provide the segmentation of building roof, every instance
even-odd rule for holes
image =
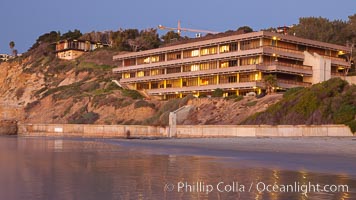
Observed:
[[[74,41],[75,42],[90,42],[92,44],[97,44],[97,42],[92,41],[88,40],[74,39],[63,39],[65,40],[60,40],[54,43],[55,44],[63,43],[68,42]]]
[[[314,40],[306,39],[294,36],[289,35],[285,35],[277,33],[274,33],[266,31],[260,31],[258,32],[254,32],[243,34],[236,33],[232,35],[228,34],[228,36],[221,34],[221,37],[219,37],[219,33],[216,38],[201,40],[196,41],[196,40],[182,44],[172,45],[144,51],[136,52],[132,52],[124,54],[120,54],[112,57],[114,60],[121,59],[125,59],[138,57],[151,55],[160,53],[169,52],[173,52],[182,50],[191,49],[195,47],[209,46],[220,43],[226,42],[237,41],[241,41],[256,38],[277,38],[278,41],[285,41],[303,45],[311,46],[316,47],[333,50],[339,51],[343,51],[347,53],[351,53],[351,48],[345,46],[316,41]]]

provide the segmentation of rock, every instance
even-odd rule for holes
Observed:
[[[16,121],[2,120],[4,121],[0,121],[0,135],[17,135],[17,123]]]

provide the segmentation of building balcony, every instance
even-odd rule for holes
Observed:
[[[254,81],[250,82],[237,83],[219,84],[209,85],[199,86],[195,86],[176,88],[164,88],[156,89],[144,90],[150,95],[154,95],[171,94],[184,93],[205,92],[209,92],[213,90],[218,88],[223,89],[251,89],[259,87],[263,87],[263,83],[259,81]]]
[[[192,77],[211,75],[219,75],[235,73],[253,72],[257,71],[268,72],[268,73],[272,72],[276,72],[292,74],[307,76],[312,76],[312,71],[311,67],[305,66],[295,65],[279,62],[275,62],[277,63],[272,63],[253,65],[238,66],[225,68],[222,68],[207,70],[188,72],[183,72],[168,74],[164,74],[151,76],[147,76],[131,78],[125,78],[120,80],[120,83],[131,83],[140,82],[155,81],[173,79],[181,78]]]
[[[247,80],[243,82],[232,83],[220,84],[205,85],[199,86],[182,87],[166,88],[153,89],[143,90],[149,95],[155,95],[172,94],[185,93],[206,92],[210,92],[218,88],[225,90],[235,90],[248,89],[263,88],[266,86],[265,85],[262,79],[262,81],[255,81]],[[301,82],[291,80],[279,79],[277,81],[277,86],[283,88],[305,87],[307,87],[311,86],[311,83]]]
[[[267,45],[269,46],[263,46],[263,52],[266,54],[278,57],[282,57],[296,59],[303,61],[304,59],[304,53],[305,52],[294,49],[291,49],[273,46]],[[341,58],[323,55],[319,55],[327,59],[330,59],[332,63],[332,64],[337,65],[348,66],[350,65],[345,59]]]
[[[312,83],[302,82],[295,81],[291,80],[283,79],[277,79],[277,85],[282,88],[287,88],[304,87],[308,87],[312,85]]]

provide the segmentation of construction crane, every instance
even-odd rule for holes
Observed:
[[[209,31],[207,30],[200,30],[196,29],[182,28],[181,25],[180,21],[179,19],[177,28],[167,27],[162,25],[158,25],[158,28],[162,30],[170,30],[174,31],[177,30],[178,35],[181,35],[181,32],[184,31],[190,32],[203,33],[207,33],[216,34],[220,32]]]

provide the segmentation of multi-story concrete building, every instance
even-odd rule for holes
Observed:
[[[309,85],[321,82],[335,76],[343,76],[350,65],[345,56],[350,53],[350,49],[344,46],[337,45],[310,40],[282,34],[261,31],[244,34],[238,34],[225,36],[221,35],[211,39],[201,40],[195,40],[182,44],[178,44],[145,51],[122,54],[114,56],[113,60],[118,60],[120,65],[112,71],[120,75],[120,84],[131,89],[141,90],[149,95],[158,96],[164,99],[182,97],[188,94],[198,95],[203,94],[210,95],[215,89],[220,88],[224,90],[224,96],[233,94],[242,95],[252,91],[259,93],[266,88],[263,80],[266,75],[271,74],[276,75],[278,89],[284,89]]]

